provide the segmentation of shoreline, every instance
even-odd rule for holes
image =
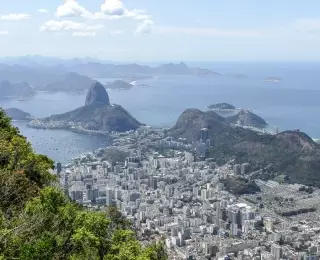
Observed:
[[[111,139],[113,135],[121,132],[109,132],[103,131],[89,130],[84,128],[80,125],[71,125],[71,123],[62,122],[58,121],[54,122],[52,121],[44,123],[38,120],[40,119],[36,119],[31,121],[25,120],[15,120],[13,121],[27,122],[27,127],[36,129],[53,130],[64,130],[71,131],[77,133],[91,135],[102,136],[106,136]],[[267,127],[263,128],[262,129],[248,126],[240,126],[232,123],[233,127],[238,127],[248,129],[252,131],[258,132],[261,134],[275,135],[278,134],[271,130]],[[320,138],[318,137],[309,137],[315,142],[320,144]],[[157,127],[147,126],[149,127],[157,129],[161,129],[165,130],[167,128],[163,127]]]
[[[38,129],[53,130],[66,130],[78,133],[93,135],[108,136],[112,135],[111,134],[111,133],[104,131],[100,131],[90,130],[86,129],[79,125],[70,125],[70,123],[62,122],[56,121],[58,122],[47,122],[48,125],[44,125],[45,123],[38,120],[33,120],[26,124],[30,128]]]

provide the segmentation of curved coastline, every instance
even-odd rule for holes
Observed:
[[[80,124],[76,124],[62,121],[55,121],[43,122],[38,119],[37,119],[30,121],[27,125],[28,127],[38,129],[60,129],[69,130],[74,132],[87,134],[96,135],[100,135],[109,136],[110,134],[109,132],[103,131],[90,130],[83,128]]]

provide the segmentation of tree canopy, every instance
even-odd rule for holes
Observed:
[[[12,126],[9,118],[0,109],[0,259],[12,259],[35,260],[40,259],[101,260],[107,259],[114,260],[164,260],[168,258],[162,241],[143,246],[140,244],[134,231],[130,228],[130,224],[115,207],[104,211],[91,211],[73,202],[58,188],[53,186],[56,179],[48,170],[53,168],[53,161],[45,156],[36,154],[33,150],[31,144],[20,133],[18,129]]]

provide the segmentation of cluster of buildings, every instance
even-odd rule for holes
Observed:
[[[225,165],[218,167],[213,159],[204,157],[206,151],[210,146],[207,129],[202,129],[199,142],[189,144],[183,139],[175,140],[166,137],[161,133],[146,129],[139,132],[134,132],[118,135],[115,148],[127,149],[128,155],[124,161],[114,162],[100,159],[96,157],[91,161],[69,165],[63,168],[59,167],[59,175],[61,184],[71,199],[83,205],[99,209],[110,206],[116,206],[138,230],[142,234],[163,238],[168,249],[170,259],[268,259],[272,260],[289,259],[317,259],[320,252],[320,223],[318,227],[305,220],[292,220],[279,216],[268,207],[266,201],[264,207],[249,196],[236,196],[226,191],[222,180],[244,176],[249,172],[250,164],[235,164],[231,161]],[[264,191],[273,194],[272,189],[280,189],[282,184],[257,180],[258,184],[265,187],[258,196],[263,196]]]

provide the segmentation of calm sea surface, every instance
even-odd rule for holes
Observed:
[[[266,120],[272,126],[277,126],[282,130],[299,128],[314,138],[320,138],[320,122],[319,118],[320,108],[320,63],[216,63],[208,63],[206,64],[194,64],[213,69],[222,74],[221,76],[209,77],[175,76],[156,77],[145,80],[139,80],[136,84],[144,84],[150,87],[136,87],[126,91],[108,90],[109,95],[112,103],[120,104],[142,122],[153,126],[170,127],[175,123],[181,112],[188,108],[194,108],[205,109],[208,105],[219,102],[228,102],[239,108],[249,108]],[[36,151],[48,155],[56,161],[67,162],[71,157],[105,146],[109,143],[103,137],[84,135],[62,130],[40,130],[28,128],[25,123],[15,122],[22,132],[32,143]],[[37,117],[43,117],[68,111],[84,105],[85,94],[47,93],[38,93],[33,100],[20,101],[12,100],[0,101],[0,106],[7,108],[14,107],[19,108]],[[272,83],[263,81],[268,77],[277,77],[282,79],[280,83]],[[98,79],[103,82],[110,82],[110,79]]]

